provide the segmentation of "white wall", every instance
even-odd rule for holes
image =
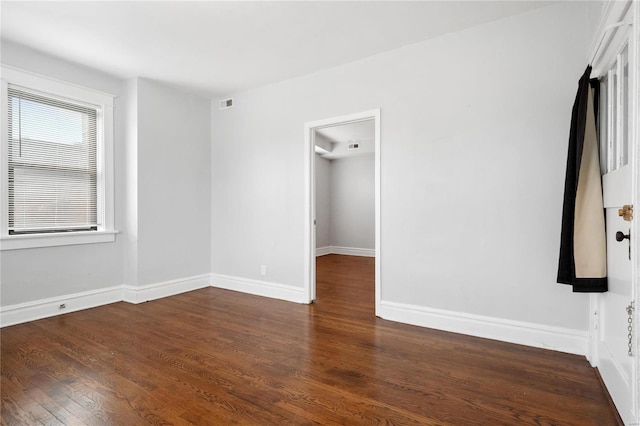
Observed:
[[[211,180],[209,159],[211,155],[210,134],[210,101],[147,79],[139,78],[137,82],[138,105],[137,137],[137,276],[139,285],[151,284],[203,274],[210,272],[210,232]]]
[[[332,246],[331,233],[331,188],[330,190],[332,161],[326,159],[317,154],[315,156],[315,172],[316,220],[316,248],[322,248]]]
[[[1,251],[0,256],[1,305],[5,306],[67,294],[88,291],[122,284],[123,268],[123,251],[122,236],[118,235],[114,243],[96,244]],[[115,192],[116,196],[115,225],[118,230],[126,232],[124,220],[124,205],[122,195],[125,184],[123,177],[123,139],[124,133],[122,105],[125,101],[122,81],[88,68],[66,62],[56,58],[10,42],[2,41],[2,63],[111,94],[116,95],[114,112],[115,132],[114,136],[115,154]]]
[[[316,228],[316,248],[334,247],[362,249],[375,249],[375,233],[374,154],[369,154],[336,159],[329,161],[316,154],[316,217],[318,221]]]
[[[126,183],[121,198],[124,203],[125,211],[124,220],[127,232],[122,235],[123,247],[123,283],[133,285],[138,284],[138,216],[138,78],[132,78],[125,82],[126,101],[123,105],[125,121],[125,142],[123,147],[124,153],[123,165],[124,177]]]
[[[269,265],[269,281],[300,288],[304,281],[304,163],[303,123],[381,107],[381,243],[382,299],[386,301],[586,331],[588,297],[555,283],[565,162],[570,114],[577,82],[586,65],[584,59],[587,46],[586,7],[581,3],[567,2],[412,45],[318,73],[234,95],[234,108],[222,111],[213,108],[212,203],[212,272],[250,279],[259,278],[259,264]]]
[[[375,179],[374,154],[369,154],[332,160],[331,169],[331,246],[367,249],[375,249]]]
[[[126,284],[136,287],[193,277],[210,272],[211,145],[210,140],[210,100],[142,78],[123,81],[90,69],[58,59],[13,43],[2,42],[2,63],[116,95],[115,110],[115,228],[120,231],[113,243],[1,251],[0,255],[1,307],[90,291],[96,291]],[[45,312],[37,315],[48,315],[52,312],[46,306]]]
[[[587,41],[591,42],[597,35],[596,33],[601,19],[607,4],[607,1],[601,0],[593,0],[587,2],[587,29],[586,27],[587,35]],[[591,46],[592,42],[588,44]]]

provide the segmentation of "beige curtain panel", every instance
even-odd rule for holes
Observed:
[[[608,288],[606,269],[606,247],[605,224],[596,122],[599,91],[599,81],[590,79],[591,68],[589,65],[580,80],[578,90],[572,112],[565,183],[560,250],[557,283],[572,285],[573,292],[605,292]]]

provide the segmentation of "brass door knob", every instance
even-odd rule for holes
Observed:
[[[633,217],[633,205],[624,205],[623,208],[618,210],[618,215],[624,219],[626,221],[632,221]]]

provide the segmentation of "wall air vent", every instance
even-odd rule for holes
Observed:
[[[219,109],[221,110],[231,108],[233,105],[233,99],[231,98],[223,100],[222,99],[219,103]]]
[[[359,149],[359,144],[357,143],[353,143],[348,145],[348,150],[355,150]]]

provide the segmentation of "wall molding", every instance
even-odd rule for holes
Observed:
[[[0,307],[0,327],[9,326],[122,301],[135,304],[170,296],[211,286],[266,297],[298,303],[307,303],[304,288],[271,282],[217,274],[204,274],[142,286],[124,285],[89,291],[2,307]],[[425,307],[388,301],[381,301],[378,315],[383,319],[446,331],[586,356],[589,352],[589,332],[585,331],[550,326]],[[67,305],[64,309],[60,309],[61,304]]]
[[[347,255],[354,256],[371,257],[375,257],[375,249],[359,248],[352,247],[332,246],[324,246],[326,247],[316,248],[316,257],[331,254]]]
[[[172,280],[141,286],[123,285],[123,301],[135,304],[157,299],[171,296],[211,286],[211,274],[207,274],[200,275],[179,279]]]
[[[8,326],[64,314],[113,303],[118,302],[123,300],[123,294],[122,285],[102,289],[82,292],[18,304],[0,307],[0,327]],[[67,307],[60,309],[61,303]]]
[[[277,283],[217,274],[211,274],[211,286],[213,287],[236,291],[255,295],[299,303],[307,303],[308,301],[305,296],[305,292],[303,287],[298,287]]]
[[[220,288],[299,303],[306,303],[304,288],[270,282],[208,273],[200,275],[140,286],[126,284],[97,290],[76,293],[18,304],[0,307],[0,327],[18,324],[122,301],[135,304],[179,294],[212,286]],[[60,309],[61,304],[67,305],[64,309]]]
[[[316,257],[324,256],[325,255],[332,254],[332,247],[330,246],[326,246],[324,247],[316,248]]]
[[[589,348],[589,335],[588,331],[563,328],[486,316],[477,315],[386,301],[381,301],[378,315],[383,319],[446,331],[546,349],[586,356]]]
[[[123,301],[136,304],[203,288],[211,286],[211,274],[206,273],[201,275],[141,286],[123,285],[96,290],[75,293],[18,304],[0,307],[0,327],[4,327],[96,307]],[[60,309],[61,304],[65,305],[65,309]]]

